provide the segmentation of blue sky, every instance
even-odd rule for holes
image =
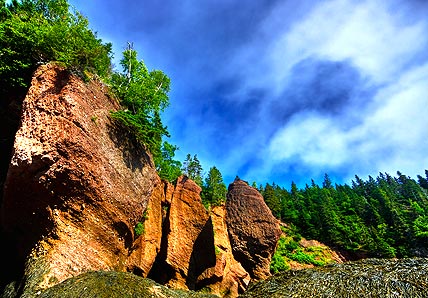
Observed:
[[[313,179],[319,184],[327,172],[335,183],[350,183],[355,174],[363,178],[383,172],[394,174],[399,170],[409,176],[423,175],[428,166],[428,2],[421,0],[392,1],[375,0],[365,1],[337,0],[327,1],[269,0],[237,1],[233,0],[167,1],[152,0],[142,1],[82,1],[72,0],[72,4],[89,19],[90,25],[104,41],[113,42],[116,64],[129,40],[150,69],[162,69],[171,79],[170,106],[164,114],[164,121],[172,135],[169,141],[179,146],[178,159],[184,160],[186,153],[197,154],[206,172],[212,166],[219,168],[228,184],[237,175],[250,182],[255,181],[259,184],[274,182],[288,188],[293,180],[301,187]]]

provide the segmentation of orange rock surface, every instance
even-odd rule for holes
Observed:
[[[25,293],[35,293],[85,272],[98,270],[117,271],[129,271],[175,288],[198,290],[204,288],[215,294],[227,297],[236,297],[247,288],[251,278],[259,279],[269,275],[269,262],[279,236],[279,227],[259,193],[241,181],[232,183],[226,205],[206,210],[202,203],[199,186],[185,176],[180,177],[175,185],[161,180],[157,174],[150,154],[124,129],[111,120],[110,112],[120,108],[117,100],[109,95],[108,88],[97,80],[85,82],[65,69],[49,64],[40,67],[35,73],[28,93],[24,101],[20,127],[15,138],[13,153],[4,187],[4,194],[1,210],[2,228],[19,263],[15,266],[24,268],[21,290]],[[136,235],[135,228],[137,224],[145,226],[141,235]]]
[[[40,66],[34,76],[30,89],[24,101],[20,128],[16,135],[13,154],[5,184],[2,211],[2,227],[14,241],[15,248],[22,262],[30,255],[27,265],[27,277],[44,267],[44,273],[33,287],[47,287],[77,274],[91,270],[125,270],[128,256],[133,248],[135,224],[140,221],[151,197],[159,186],[160,182],[151,160],[144,149],[131,141],[124,130],[119,128],[110,120],[109,111],[119,109],[118,102],[107,95],[107,88],[97,81],[86,83],[62,68],[52,65]]]

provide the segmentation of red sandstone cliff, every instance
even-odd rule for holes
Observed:
[[[50,65],[39,67],[35,74],[29,91],[24,101],[21,125],[16,135],[13,154],[5,184],[2,211],[2,227],[15,240],[15,247],[21,260],[31,256],[27,263],[27,276],[32,276],[32,270],[39,272],[43,268],[43,275],[32,286],[44,288],[80,273],[92,270],[124,270],[134,239],[134,227],[142,218],[150,197],[156,194],[158,188],[163,186],[152,165],[151,159],[140,146],[129,141],[124,131],[114,125],[109,118],[109,111],[118,109],[118,103],[109,96],[106,87],[94,80],[87,84],[63,69]]]
[[[119,108],[117,101],[110,96],[106,86],[94,80],[86,83],[62,68],[47,64],[36,71],[29,91],[24,101],[20,128],[16,135],[13,154],[4,188],[4,197],[1,208],[1,223],[20,262],[26,264],[20,291],[24,293],[36,293],[81,273],[97,270],[116,271],[129,271],[144,277],[148,276],[170,286],[185,289],[208,289],[213,293],[234,298],[248,286],[251,275],[257,278],[267,275],[265,269],[276,243],[275,222],[263,225],[261,229],[269,228],[266,233],[275,237],[269,240],[261,238],[264,258],[259,266],[248,267],[245,259],[237,260],[228,235],[238,235],[240,227],[232,222],[240,216],[257,227],[258,217],[271,220],[269,211],[262,200],[251,200],[251,206],[268,215],[252,213],[238,215],[243,210],[233,207],[233,202],[251,199],[243,185],[240,193],[234,193],[226,211],[224,205],[208,211],[202,205],[199,186],[184,176],[179,178],[175,186],[160,180],[154,168],[151,156],[122,129],[110,120],[109,112]],[[251,262],[257,262],[258,246],[240,248],[250,250]],[[136,236],[133,228],[139,221],[144,224],[144,234]]]

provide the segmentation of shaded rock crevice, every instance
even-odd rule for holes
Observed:
[[[214,242],[213,224],[212,223],[211,217],[210,217],[195,240],[190,258],[188,273],[188,276],[186,280],[186,284],[189,289],[196,290],[201,289],[203,286],[197,284],[197,280],[200,275],[207,269],[212,267],[216,265],[216,256]]]

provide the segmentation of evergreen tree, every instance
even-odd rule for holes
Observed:
[[[200,186],[202,187],[203,183],[203,180],[202,175],[203,169],[198,158],[196,154],[193,157],[189,154],[188,153],[184,162],[183,161],[183,165],[182,169],[183,173],[184,174],[195,182]]]
[[[327,175],[329,174],[325,174],[323,184],[323,188],[329,188],[327,189],[333,188],[331,180],[329,176]]]
[[[272,212],[272,213],[275,217],[280,218],[281,216],[281,205],[280,198],[277,196],[275,188],[276,188],[275,185],[271,186],[271,185],[267,183],[262,194],[265,202]]]
[[[164,179],[170,182],[174,182],[181,174],[181,167],[182,165],[180,161],[174,159],[175,153],[178,147],[169,143],[165,141],[162,146],[161,151],[161,155],[156,157],[155,158],[155,163],[157,171],[161,179]]]
[[[427,190],[428,190],[428,173],[425,174],[427,174],[427,178],[426,179],[421,176],[422,175],[417,175],[418,181],[418,182],[420,186],[421,187]]]
[[[322,189],[313,182],[302,190],[298,189],[294,181],[291,186],[291,191],[279,191],[280,187],[265,185],[265,196],[271,199],[275,197],[279,198],[281,209],[281,215],[284,221],[295,226],[300,233],[307,238],[319,240],[331,245],[339,247],[348,251],[364,253],[369,256],[382,257],[404,257],[412,255],[419,248],[428,246],[428,196],[426,191],[413,179],[397,171],[397,177],[393,177],[387,173],[380,173],[376,179],[370,176],[365,181],[357,176],[351,187],[347,185],[338,185],[334,187],[328,176],[325,177]]]
[[[210,168],[210,169],[206,178],[205,179],[205,183],[203,187],[202,196],[202,201],[210,205],[219,205],[225,202],[226,198],[227,190],[226,186],[223,180],[221,172],[214,166]]]
[[[162,154],[161,149],[163,136],[170,137],[167,129],[162,123],[160,115],[169,104],[168,93],[170,89],[170,79],[164,74],[158,70],[149,71],[143,61],[137,61],[137,53],[130,45],[123,53],[121,64],[123,68],[123,73],[114,73],[112,76],[112,88],[120,99],[124,109],[116,112],[112,112],[112,117],[118,121],[131,132],[139,142],[147,147],[153,155],[156,161]]]

